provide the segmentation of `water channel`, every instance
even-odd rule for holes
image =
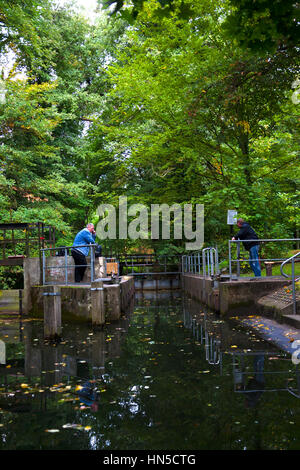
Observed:
[[[298,366],[292,362],[290,354],[277,348],[237,322],[235,318],[222,319],[178,291],[161,293],[137,294],[129,312],[116,323],[106,324],[102,331],[84,323],[64,322],[62,339],[59,344],[45,342],[43,336],[43,323],[37,319],[0,317],[0,339],[5,346],[0,367],[0,450],[214,450],[291,450],[300,448],[300,397]]]

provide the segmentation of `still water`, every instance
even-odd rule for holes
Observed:
[[[291,355],[274,347],[237,323],[235,319],[224,320],[205,310],[201,305],[175,292],[137,296],[130,310],[119,322],[105,325],[104,330],[95,330],[88,324],[63,323],[62,341],[58,344],[46,343],[43,338],[43,323],[38,320],[1,318],[0,323],[1,354],[0,375],[0,450],[190,450],[257,450],[300,449],[300,396],[298,367],[291,362]]]

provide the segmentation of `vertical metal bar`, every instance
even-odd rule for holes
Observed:
[[[211,267],[210,266],[210,250],[208,250],[206,251],[207,261],[207,274],[209,275]]]
[[[67,286],[68,282],[68,265],[67,252],[67,248],[64,249],[65,253],[65,283]]]
[[[201,269],[200,254],[200,252],[198,252],[198,272],[200,276]]]
[[[230,281],[232,278],[232,272],[231,257],[231,240],[229,240],[229,271]]]
[[[209,252],[210,258],[211,267],[210,274],[212,277],[214,274],[214,248],[210,248]]]
[[[216,273],[218,276],[219,272],[219,264],[218,253],[218,249],[217,246],[215,250],[216,264]]]
[[[237,264],[237,277],[241,276],[240,275],[240,260],[239,262],[240,258],[240,243],[238,240],[237,245],[237,261],[238,259]]]
[[[44,286],[45,284],[45,267],[46,269],[45,262],[45,250],[42,250],[42,282]]]
[[[296,297],[295,280],[295,271],[294,256],[292,259],[292,285],[293,303],[293,314],[297,315],[296,314]]]
[[[94,246],[92,246],[91,249],[91,282],[95,281],[94,280]],[[119,270],[118,268],[118,274],[116,275],[119,275]]]

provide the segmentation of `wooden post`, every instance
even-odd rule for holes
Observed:
[[[92,321],[93,326],[102,326],[105,322],[105,315],[104,294],[103,281],[93,281],[91,284],[91,301]]]
[[[274,262],[265,262],[264,265],[265,263],[266,272],[266,276],[272,276],[272,269]]]
[[[44,337],[48,339],[53,339],[57,338],[61,336],[61,288],[58,286],[44,286],[43,296],[44,314]]]

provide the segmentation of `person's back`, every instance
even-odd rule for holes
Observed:
[[[252,247],[258,244],[258,242],[254,241],[248,242],[244,242],[245,239],[246,240],[258,240],[258,236],[254,230],[248,223],[244,222],[241,227],[239,231],[235,236],[235,239],[240,239],[243,243],[245,249],[249,251],[251,247]]]
[[[95,244],[96,233],[93,224],[89,223],[85,228],[78,232],[74,239],[73,245],[71,250],[71,254],[74,260],[75,264],[75,282],[82,282],[84,275],[87,265],[86,257],[89,253],[89,246],[84,245]]]
[[[231,240],[241,240],[245,249],[248,251],[250,256],[249,261],[251,267],[256,277],[261,277],[261,270],[259,260],[259,241],[258,236],[251,226],[242,219],[241,218],[237,220],[237,225],[240,229],[238,233]],[[250,239],[252,241],[246,241]]]
[[[89,248],[82,245],[87,245],[95,242],[95,234],[92,235],[88,229],[86,228],[85,228],[83,229],[77,233],[74,239],[73,246],[75,248],[86,256],[88,256],[89,250]]]

